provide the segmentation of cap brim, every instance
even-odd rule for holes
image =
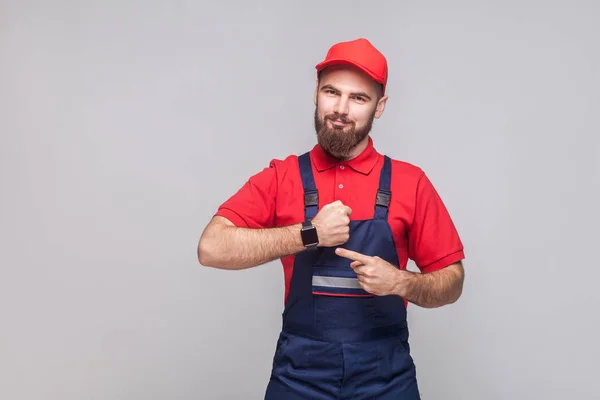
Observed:
[[[327,67],[334,65],[348,65],[353,66],[359,69],[364,72],[377,82],[383,85],[384,84],[381,78],[370,70],[362,65],[354,61],[346,59],[339,58],[335,59],[330,59],[322,62],[316,65],[317,71],[320,71]]]

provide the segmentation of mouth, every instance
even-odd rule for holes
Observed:
[[[350,125],[350,123],[349,122],[345,122],[341,120],[337,119],[329,119],[330,123],[334,126],[339,127],[344,127]]]

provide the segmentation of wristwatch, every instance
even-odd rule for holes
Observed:
[[[307,250],[312,250],[316,249],[319,241],[316,229],[312,224],[310,220],[305,220],[302,225],[301,234],[302,241],[304,245]]]

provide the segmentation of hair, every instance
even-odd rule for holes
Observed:
[[[383,96],[383,84],[378,84],[377,86],[376,97],[377,95],[376,102],[380,100]]]

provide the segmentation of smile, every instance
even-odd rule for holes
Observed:
[[[350,124],[351,123],[347,123],[340,121],[342,120],[331,120],[330,118],[330,121],[333,125],[338,126],[346,126]]]

